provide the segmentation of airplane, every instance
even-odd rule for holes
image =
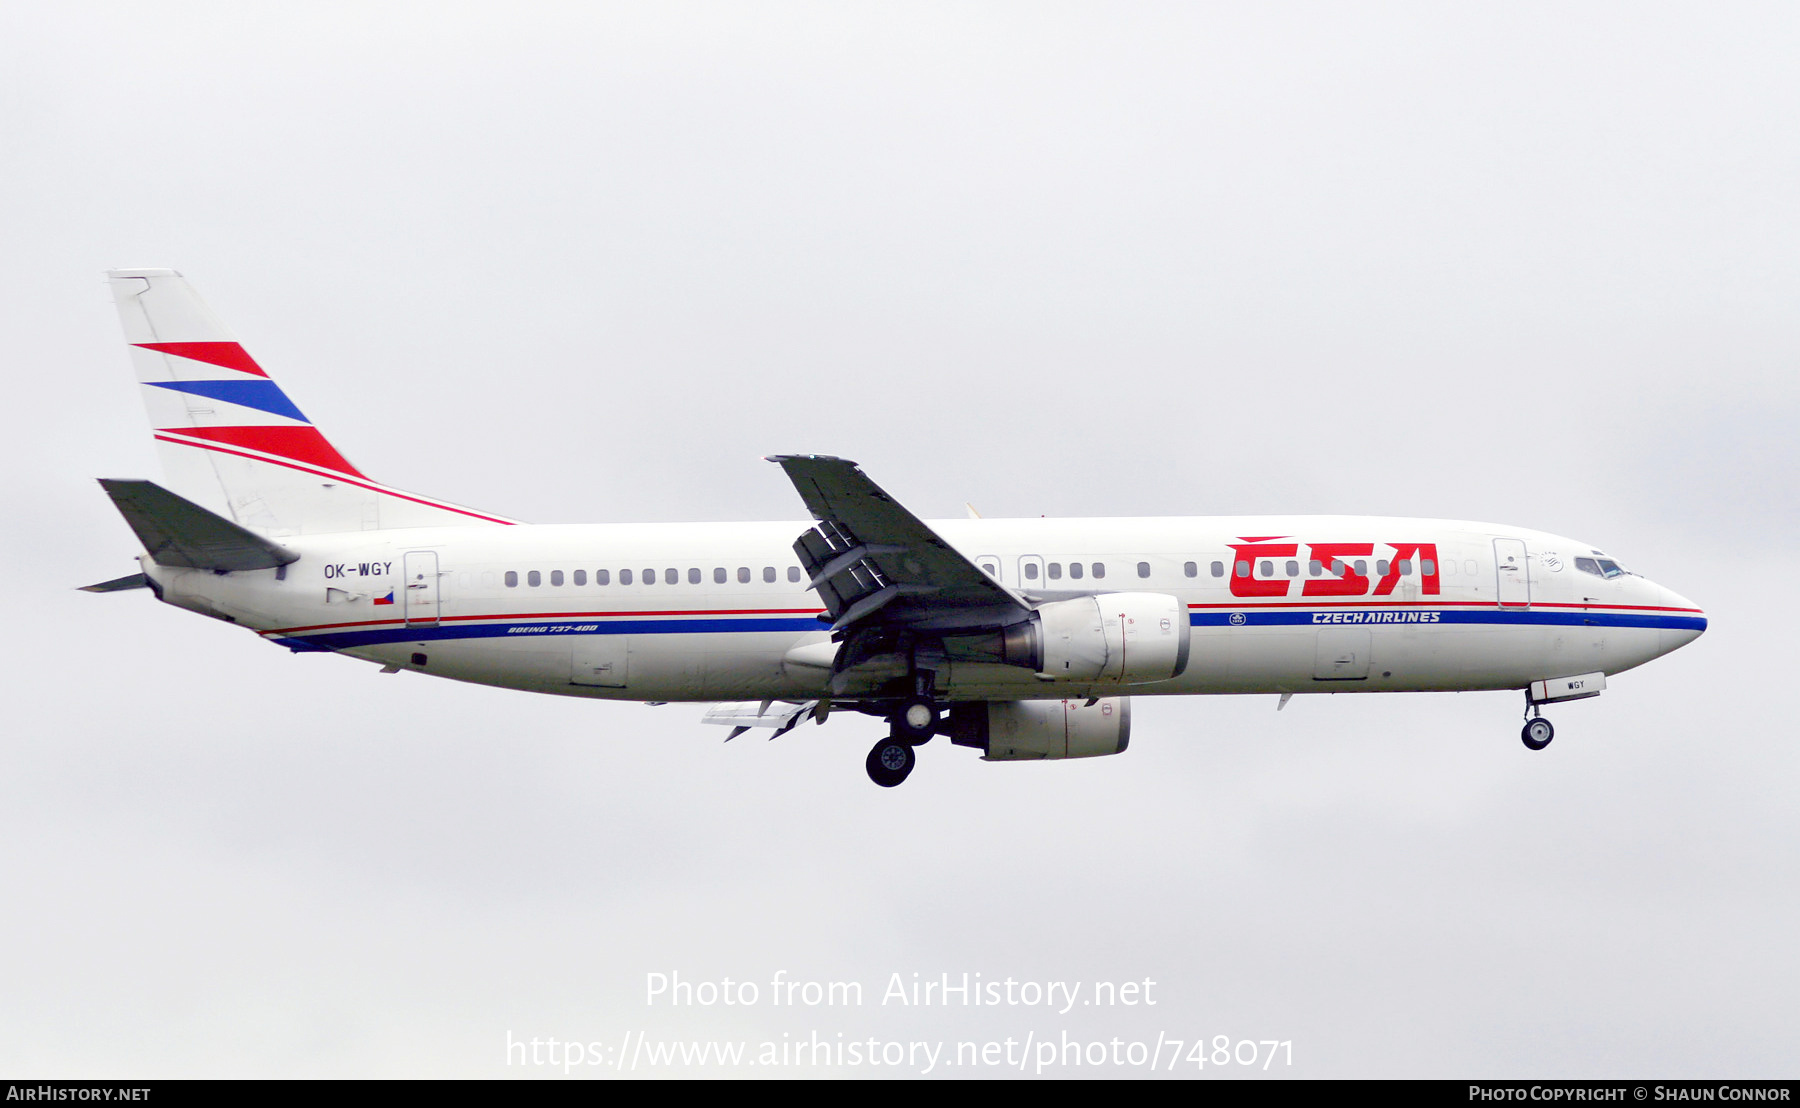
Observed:
[[[841,710],[874,715],[889,725],[864,762],[875,784],[893,788],[912,773],[918,748],[938,734],[995,762],[1122,754],[1131,738],[1131,697],[1212,694],[1295,694],[1507,690],[1525,694],[1524,746],[1541,751],[1555,735],[1542,707],[1600,695],[1608,678],[1693,642],[1708,626],[1702,609],[1582,541],[1522,528],[1466,521],[1338,516],[1068,519],[918,519],[847,459],[803,454],[774,455],[814,522],[536,525],[384,485],[356,468],[306,416],[173,269],[122,269],[108,272],[167,482],[103,478],[99,482],[142,545],[138,573],[86,587],[99,593],[146,588],[164,603],[235,624],[292,651],[335,651],[382,667],[501,687],[593,699],[709,704],[703,722],[778,735]]]

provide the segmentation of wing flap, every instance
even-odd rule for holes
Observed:
[[[778,701],[720,703],[712,706],[701,720],[706,724],[729,726],[734,729],[726,738],[727,743],[752,728],[772,728],[771,740],[785,734],[815,710],[819,702],[814,699],[802,702]]]

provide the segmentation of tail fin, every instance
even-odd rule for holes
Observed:
[[[365,476],[339,452],[244,349],[176,271],[163,269],[133,269],[108,272],[169,485],[177,494],[258,533],[280,535],[516,521],[383,486]]]

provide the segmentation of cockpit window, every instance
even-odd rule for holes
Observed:
[[[1608,558],[1596,558],[1578,557],[1574,560],[1577,570],[1607,579],[1611,579],[1621,576],[1627,575],[1628,571],[1624,570],[1616,561]]]

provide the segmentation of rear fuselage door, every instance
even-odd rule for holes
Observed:
[[[439,581],[438,556],[435,551],[411,551],[404,554],[403,568],[404,572],[403,590],[404,617],[407,626],[436,624],[439,620]]]
[[[1524,608],[1530,605],[1530,584],[1526,545],[1522,540],[1510,539],[1494,539],[1497,579],[1497,602],[1501,608]]]

